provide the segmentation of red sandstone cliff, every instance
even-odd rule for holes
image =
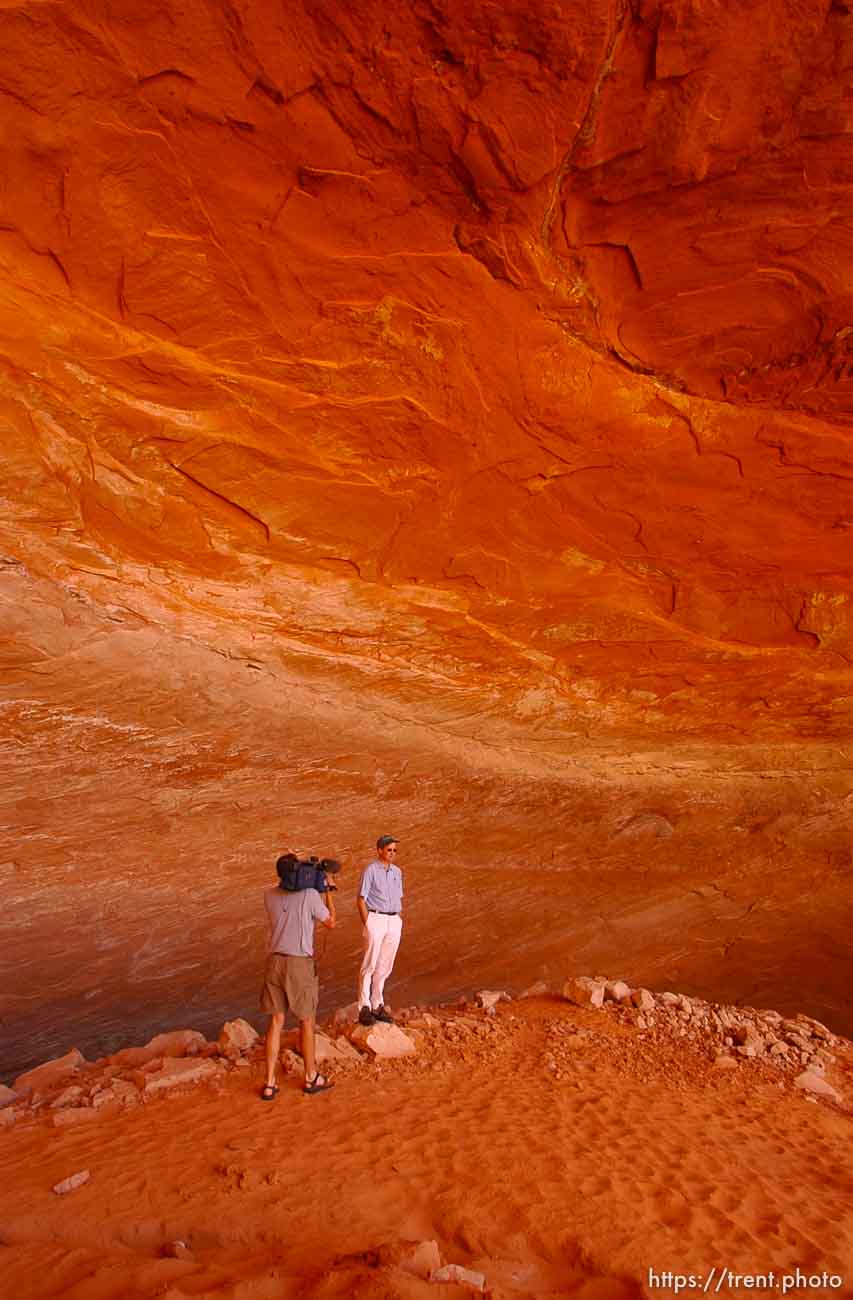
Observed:
[[[6,170],[0,193],[0,384],[5,741],[1,761],[10,810],[0,866],[9,901],[0,928],[15,987],[5,1021],[11,1035],[40,1034],[33,1060],[54,1046],[58,1013],[78,1016],[86,993],[103,1029],[146,1015],[152,1027],[182,1003],[226,1011],[236,983],[248,999],[256,957],[255,894],[277,850],[289,843],[363,854],[381,821],[406,840],[414,900],[410,978],[429,993],[482,978],[511,943],[523,978],[577,955],[581,967],[623,959],[636,979],[672,973],[684,986],[843,1017],[849,989],[850,810],[850,438],[851,20],[846,4],[460,3],[138,4],[131,13],[76,0],[0,8],[0,121]],[[211,969],[210,938],[239,947],[230,970]],[[36,949],[46,980],[47,1028],[28,971]],[[336,988],[347,989],[352,953],[335,957]],[[471,939],[444,942],[448,915]],[[192,903],[204,878],[203,926]]]

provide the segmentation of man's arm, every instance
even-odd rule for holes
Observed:
[[[362,874],[357,901],[357,906],[362,925],[366,927],[369,910],[367,906],[365,895],[369,887],[368,880],[368,875],[370,868],[368,867]]]

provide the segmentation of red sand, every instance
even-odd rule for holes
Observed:
[[[445,1260],[483,1271],[492,1297],[567,1295],[599,1300],[674,1294],[649,1285],[649,1270],[701,1274],[725,1268],[736,1274],[832,1274],[844,1278],[841,1288],[808,1289],[808,1295],[850,1295],[853,1284],[853,1195],[850,1111],[792,1090],[791,1081],[750,1060],[723,1072],[684,1044],[652,1044],[612,1017],[549,998],[502,1005],[496,1021],[468,1012],[471,1022],[423,1031],[416,1058],[337,1069],[337,1084],[328,1094],[306,1099],[292,1074],[272,1105],[259,1101],[260,1057],[211,1083],[73,1128],[54,1129],[43,1112],[0,1138],[0,1227],[4,1294],[15,1300],[136,1300],[155,1295],[277,1300],[300,1296],[447,1297],[473,1294],[461,1286],[429,1283],[393,1267],[398,1242],[435,1239]],[[88,1184],[61,1198],[50,1190],[58,1181],[85,1168],[92,1174]],[[831,1070],[848,1098],[853,1077],[848,1043]],[[180,1259],[161,1257],[162,1247],[180,1240],[190,1249]],[[556,1048],[575,1029],[593,1031]]]

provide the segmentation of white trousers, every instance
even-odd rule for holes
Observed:
[[[402,918],[398,915],[387,915],[369,911],[364,930],[364,954],[361,966],[358,996],[359,1007],[367,1006],[377,1010],[383,1004],[385,983],[392,970],[401,938]]]

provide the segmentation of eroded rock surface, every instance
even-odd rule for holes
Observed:
[[[388,824],[400,836],[411,905],[396,979],[423,997],[506,980],[509,946],[519,988],[537,978],[623,965],[645,981],[807,1010],[849,1030],[850,768],[851,284],[850,17],[844,4],[571,3],[291,4],[114,6],[73,1],[0,9],[0,113],[7,181],[0,194],[0,590],[4,679],[0,776],[9,807],[0,854],[4,1065],[10,1076],[76,1042],[110,1046],[165,1023],[215,1023],[253,1009],[263,937],[257,896],[282,848],[307,846],[357,863]],[[326,995],[351,1001],[357,940],[342,929],[325,958]]]

